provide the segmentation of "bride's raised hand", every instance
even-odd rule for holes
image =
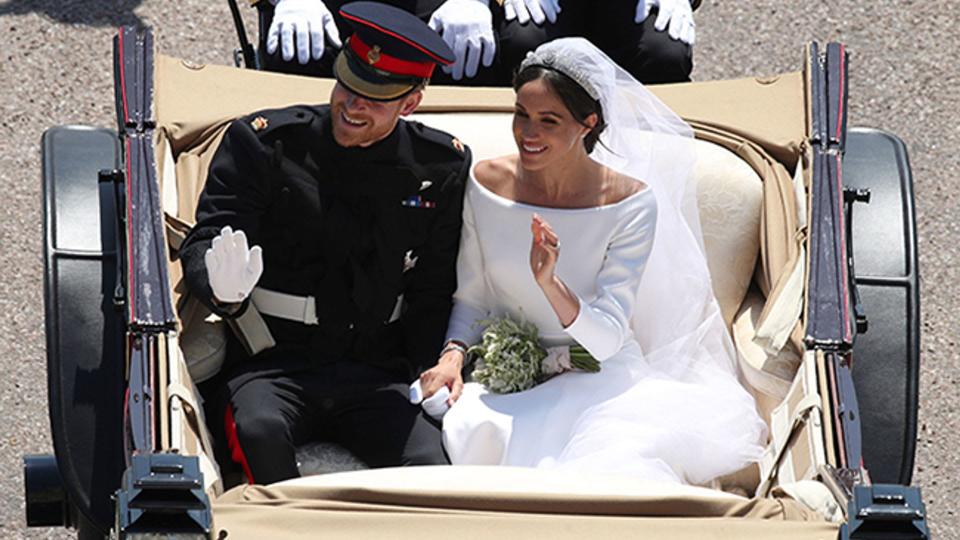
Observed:
[[[554,274],[559,256],[560,244],[559,238],[547,221],[537,214],[534,214],[531,223],[532,244],[530,254],[530,264],[536,281],[553,308],[562,326],[566,327],[573,323],[581,309],[578,297],[568,289],[561,279]]]
[[[538,214],[534,214],[531,221],[531,227],[532,241],[530,255],[530,265],[536,281],[542,288],[553,281],[557,261],[559,257],[560,242],[558,237],[547,221]]]

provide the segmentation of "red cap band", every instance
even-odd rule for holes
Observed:
[[[361,60],[376,68],[393,74],[423,78],[430,78],[436,64],[432,62],[414,62],[400,59],[386,54],[377,46],[371,47],[361,40],[355,33],[349,40],[349,46],[357,56]]]

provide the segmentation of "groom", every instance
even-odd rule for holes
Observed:
[[[450,135],[399,118],[415,111],[435,66],[452,62],[454,55],[440,37],[412,14],[374,2],[357,2],[343,7],[341,13],[356,29],[334,64],[337,81],[327,106],[301,106],[258,112],[232,123],[211,163],[208,179],[199,200],[196,224],[180,252],[188,288],[215,312],[231,320],[246,340],[230,337],[227,362],[217,381],[226,389],[226,406],[212,424],[222,423],[231,458],[242,467],[250,482],[266,484],[298,476],[295,446],[316,438],[339,443],[372,467],[447,463],[437,427],[408,398],[408,382],[435,362],[441,347],[455,287],[463,192],[470,162],[470,151]]]

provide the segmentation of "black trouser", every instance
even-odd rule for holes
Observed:
[[[323,440],[340,444],[371,467],[412,465],[447,464],[438,426],[423,413],[420,407],[409,403],[408,385],[382,370],[356,362],[337,362],[294,371],[269,370],[258,372],[243,370],[227,376],[226,386],[229,395],[223,417],[225,432],[231,457],[240,464],[255,483],[266,484],[299,476],[295,455],[296,446],[314,440]],[[265,360],[249,360],[260,364]]]
[[[476,76],[455,81],[437,67],[431,84],[449,84],[495,86],[510,86],[515,71],[526,54],[544,42],[559,37],[580,36],[587,38],[640,81],[646,84],[688,81],[692,68],[692,47],[680,41],[671,39],[666,31],[656,32],[653,27],[657,13],[655,9],[641,25],[634,23],[636,0],[561,0],[561,11],[555,24],[545,23],[539,27],[531,21],[521,26],[516,20],[504,21],[502,8],[492,4],[494,30],[498,43],[496,59],[491,67],[480,66]],[[321,60],[302,65],[295,58],[289,62],[281,59],[279,46],[276,53],[264,58],[266,70],[326,77],[332,77],[332,68],[337,52],[327,46]],[[381,0],[413,13],[426,22],[434,11],[445,0]],[[323,0],[335,17],[342,39],[351,34],[351,29],[339,14],[340,6],[353,0]],[[266,53],[264,34],[260,41],[261,52]]]

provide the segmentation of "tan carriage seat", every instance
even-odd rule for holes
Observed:
[[[751,281],[759,250],[760,232],[760,209],[762,197],[762,181],[756,172],[746,163],[730,151],[715,144],[698,140],[695,145],[697,156],[695,171],[703,235],[714,288],[726,323],[730,327]],[[412,115],[412,119],[453,134],[470,147],[475,161],[516,153],[511,126],[512,115],[508,113],[423,113]]]
[[[702,231],[715,294],[726,323],[730,329],[751,283],[759,251],[760,237],[760,216],[763,193],[762,179],[753,168],[731,151],[719,145],[697,139],[694,146],[698,155],[694,172],[697,185]],[[196,202],[206,176],[206,169],[228,123],[223,121],[209,129],[174,159],[171,148],[177,146],[176,141],[168,141],[161,133],[158,145],[163,180],[163,198],[171,241],[176,246],[193,222]],[[511,114],[504,112],[445,112],[414,114],[411,119],[451,133],[471,147],[475,162],[516,152],[516,148],[511,135]],[[181,341],[189,361],[199,357],[214,356],[223,349],[225,342],[216,332],[195,331]],[[181,321],[187,329],[205,323],[192,309],[181,309]],[[172,272],[175,281],[179,279],[179,265],[175,264]],[[752,364],[762,365],[765,358],[757,358]],[[205,363],[191,361],[193,367]]]
[[[742,159],[725,147],[698,139],[694,146],[698,155],[694,172],[697,185],[702,231],[714,288],[725,323],[731,328],[751,282],[759,252],[761,206],[763,195],[763,183],[756,171]],[[471,147],[475,161],[514,153],[516,149],[511,133],[511,114],[504,112],[441,112],[414,114],[411,119],[451,133]],[[181,153],[174,167],[168,151],[165,169],[176,170],[176,180],[171,179],[163,184],[167,214],[178,217],[181,225],[192,224],[195,205],[208,164],[226,124],[208,131],[206,138],[194,142],[193,147]],[[182,343],[188,357],[223,347],[224,343],[215,334],[200,332],[201,340],[184,339]],[[199,321],[192,322],[192,313],[181,313],[185,324],[203,324]],[[764,359],[758,358],[753,364],[762,364]],[[742,337],[749,344],[752,335]],[[180,235],[187,229],[181,227]]]
[[[738,350],[756,355],[750,365],[763,367],[769,353],[762,348],[744,346],[753,343],[761,310],[783,292],[782,284],[797,258],[795,206],[788,168],[795,164],[805,132],[803,123],[802,74],[797,73],[766,80],[723,81],[659,87],[654,90],[694,125],[698,135],[696,171],[702,226],[714,288],[726,323],[733,326]],[[170,244],[174,249],[193,222],[196,202],[211,159],[230,120],[255,110],[325,100],[330,91],[331,81],[212,66],[201,66],[158,54],[156,66],[155,93],[157,119],[156,157]],[[508,89],[491,89],[430,87],[416,119],[454,134],[472,147],[476,160],[515,152],[509,126],[514,94]],[[174,285],[180,281],[180,265],[171,260],[170,273]],[[788,331],[799,319],[782,318],[778,328]],[[761,115],[755,114],[758,102],[776,103]],[[707,104],[702,98],[704,84],[710,86],[712,99]],[[752,280],[751,302],[743,303]],[[186,327],[200,323],[191,321],[181,313]],[[201,344],[201,349],[210,349],[216,343]],[[193,354],[181,344],[186,356]],[[734,326],[734,319],[746,322]]]
[[[695,171],[703,236],[715,292],[727,326],[731,325],[749,286],[759,252],[760,232],[760,210],[762,198],[762,180],[750,166],[732,152],[716,144],[698,140],[695,145],[697,156]],[[417,113],[410,118],[452,134],[471,147],[474,162],[517,152],[511,133],[511,114],[499,112],[467,112],[463,113]],[[164,182],[164,196],[165,210],[185,225],[192,224],[196,201],[206,174],[205,168],[215,150],[224,126],[209,131],[207,140],[195,141],[193,148],[181,154],[175,166],[177,180]],[[167,155],[166,168],[173,169],[169,152],[163,152]]]
[[[697,186],[702,230],[715,293],[726,323],[731,326],[750,285],[759,252],[762,180],[750,166],[730,150],[713,143],[697,140],[695,146],[697,157],[694,173]],[[503,112],[417,113],[410,118],[453,134],[470,146],[476,161],[513,153],[517,150],[511,134],[511,114]],[[176,181],[165,183],[165,200],[172,204],[176,201],[176,208],[166,208],[169,214],[178,214],[183,221],[191,221],[195,200],[202,186],[199,180],[205,176],[205,168],[200,164],[207,164],[216,146],[199,140],[199,153],[185,152],[176,167]],[[363,467],[333,446],[321,443],[302,448],[298,455],[303,473],[355,469]],[[199,354],[223,347],[222,338],[213,333],[199,333],[203,340],[182,340],[185,355]],[[222,129],[210,132],[218,140]],[[170,193],[171,184],[177,188],[178,196]],[[184,320],[185,324],[201,324]],[[173,170],[168,157],[167,167]]]

